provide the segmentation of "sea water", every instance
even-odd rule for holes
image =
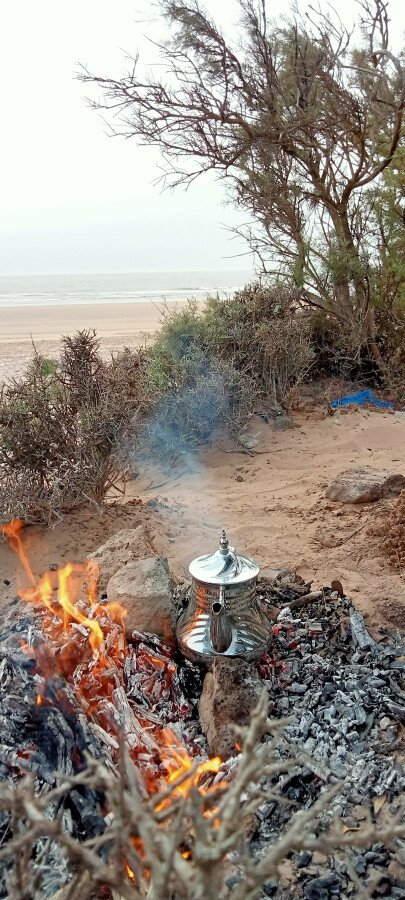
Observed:
[[[132,273],[0,276],[0,307],[21,307],[42,305],[83,304],[96,304],[120,302],[135,302],[196,299],[200,300],[211,294],[218,293],[223,296],[231,296],[233,292],[253,279],[253,271],[242,270],[238,271],[185,271]]]

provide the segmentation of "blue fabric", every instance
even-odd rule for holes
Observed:
[[[393,408],[393,404],[394,403],[380,400],[374,396],[373,392],[369,389],[336,399],[331,402],[331,407],[336,408],[342,406],[347,406],[352,404],[363,405],[370,403],[377,407],[386,408]]]

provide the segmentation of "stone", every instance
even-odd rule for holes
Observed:
[[[378,470],[368,466],[360,468],[346,470],[339,475],[326,491],[326,497],[335,502],[339,501],[343,503],[365,503],[374,502],[380,499],[398,495],[405,487],[405,477],[400,474],[393,474],[386,470]]]
[[[151,556],[151,548],[145,526],[141,524],[133,529],[124,529],[115,534],[104,544],[88,555],[88,572],[93,574],[99,593],[105,593],[109,579],[123,566],[134,559],[145,558]]]
[[[172,586],[166,558],[153,557],[131,561],[121,567],[110,579],[107,586],[107,597],[109,601],[117,601],[126,609],[125,626],[126,635],[130,638],[134,630],[151,633],[168,638],[172,635],[171,615],[172,611]]]
[[[238,752],[235,743],[235,735],[231,725],[245,726],[249,723],[252,711],[257,704],[264,686],[257,675],[256,665],[238,658],[222,657],[214,660],[212,668],[205,677],[199,704],[199,712],[202,729],[206,736],[210,754],[225,759],[235,756]]]

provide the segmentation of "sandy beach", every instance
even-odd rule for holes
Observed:
[[[39,306],[4,307],[0,308],[0,383],[23,372],[33,352],[33,342],[39,353],[49,358],[56,357],[59,352],[61,335],[73,333],[78,330],[94,328],[100,338],[103,354],[118,350],[125,346],[142,346],[158,328],[161,318],[158,307],[153,302],[139,302],[135,303],[115,302],[98,304],[43,305]]]
[[[256,558],[261,566],[286,566],[296,570],[317,589],[338,578],[357,607],[367,616],[368,627],[403,627],[405,604],[405,573],[391,569],[379,549],[379,538],[373,534],[373,525],[384,524],[395,503],[395,498],[357,505],[332,503],[325,496],[325,489],[341,471],[347,468],[367,465],[397,473],[404,472],[401,449],[405,440],[405,420],[401,415],[377,410],[339,410],[332,418],[322,407],[295,415],[291,429],[277,430],[260,420],[251,422],[252,431],[260,433],[260,443],[252,457],[225,440],[182,457],[165,471],[147,464],[137,478],[127,484],[126,496],[118,498],[102,510],[83,509],[69,514],[51,530],[27,529],[30,558],[38,578],[50,563],[80,562],[108,538],[122,529],[145,525],[154,555],[167,557],[175,582],[189,581],[188,564],[197,554],[209,552],[216,547],[220,530],[225,526],[234,545]],[[12,551],[0,540],[0,570],[7,579],[3,588],[3,617],[16,594],[20,572]]]

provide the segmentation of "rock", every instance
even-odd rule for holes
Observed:
[[[344,597],[344,590],[341,581],[337,579],[335,579],[331,581],[331,586],[332,590],[336,592],[340,597]]]
[[[171,618],[172,606],[172,587],[166,558],[153,558],[130,561],[118,570],[110,579],[107,586],[107,597],[109,601],[118,601],[126,609],[125,628],[127,636],[131,636],[133,630],[148,632],[168,638],[172,632]]]
[[[145,558],[151,556],[151,547],[149,543],[146,529],[144,525],[140,525],[136,528],[121,530],[110,538],[107,542],[86,557],[90,564],[87,569],[94,574],[99,593],[105,593],[109,579],[123,566],[134,559]]]
[[[405,487],[405,476],[397,474],[392,474],[386,470],[379,470],[366,466],[358,469],[350,469],[343,472],[338,476],[326,491],[326,497],[334,502],[339,501],[343,503],[364,503],[373,502],[388,497],[398,495]]]
[[[238,441],[242,446],[248,450],[252,450],[256,447],[259,442],[261,433],[260,431],[255,433],[251,433],[243,432],[238,435]]]
[[[257,704],[264,686],[257,676],[255,663],[250,663],[238,658],[221,658],[215,659],[211,670],[205,677],[202,692],[199,703],[199,711],[201,726],[207,738],[210,754],[226,759],[236,755],[235,738],[232,728],[232,723],[243,727],[249,723],[251,712]]]

